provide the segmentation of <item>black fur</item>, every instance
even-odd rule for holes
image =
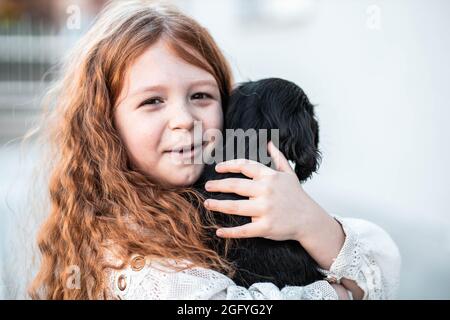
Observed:
[[[225,129],[268,129],[268,142],[270,138],[270,129],[279,129],[279,147],[288,160],[294,161],[296,165],[295,171],[300,181],[304,182],[317,170],[320,159],[320,154],[318,150],[319,134],[319,127],[314,114],[314,108],[301,88],[291,82],[275,78],[271,78],[253,82],[247,82],[242,84],[234,90],[226,107],[225,122]],[[324,278],[317,270],[317,264],[297,241],[276,241],[263,238],[252,238],[248,239],[237,239],[226,259],[235,263],[238,271],[233,279],[238,285],[247,287],[256,282],[271,282],[281,288],[287,285],[305,285]],[[215,164],[205,166],[205,171],[194,186],[208,198],[234,200],[246,198],[235,194],[225,193],[209,193],[203,188],[206,181],[232,177],[247,178],[243,175],[234,173],[220,174],[214,171]],[[248,223],[252,220],[247,217],[224,214],[216,212],[214,216],[217,223],[222,226],[229,227]],[[211,245],[221,255],[224,251],[224,241],[211,232]],[[230,143],[235,144],[235,153],[237,149],[237,140],[224,141],[223,147]],[[249,158],[249,144],[245,142],[246,158]],[[231,157],[227,154],[225,160],[237,158],[235,154]],[[264,153],[268,154],[264,143]]]

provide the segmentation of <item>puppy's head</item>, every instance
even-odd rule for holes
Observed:
[[[242,83],[232,92],[225,117],[225,128],[246,130],[251,129],[267,129],[268,137],[268,142],[271,138],[270,129],[279,129],[279,148],[289,161],[294,162],[296,174],[301,182],[307,180],[318,168],[320,161],[320,153],[318,149],[319,137],[319,126],[315,117],[314,108],[306,95],[300,87],[289,81],[277,78],[270,78],[261,80]],[[265,144],[258,143],[259,148],[266,148]]]

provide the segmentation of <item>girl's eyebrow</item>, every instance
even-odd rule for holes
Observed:
[[[132,96],[140,94],[151,91],[158,91],[165,90],[166,88],[165,86],[161,85],[154,85],[152,86],[148,86],[142,87],[134,91],[130,96]]]
[[[195,81],[191,83],[191,86],[202,85],[208,85],[212,86],[217,87],[217,84],[215,80],[197,80],[199,81]]]
[[[132,96],[152,91],[162,91],[166,89],[166,86],[162,85],[154,85],[152,86],[148,86],[142,87],[134,91],[130,96]],[[191,83],[190,82],[190,87],[201,85],[207,85],[215,87],[217,87],[217,84],[215,80],[199,80]]]

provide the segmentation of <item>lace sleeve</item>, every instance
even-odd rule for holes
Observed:
[[[320,270],[327,278],[331,282],[338,282],[342,278],[346,278],[355,281],[360,288],[364,291],[364,299],[394,299],[398,289],[401,260],[400,254],[396,245],[389,235],[380,227],[368,221],[359,219],[336,217],[335,218],[342,226],[346,237],[343,247],[331,266],[329,270]]]
[[[229,278],[218,272],[203,268],[191,268],[180,271],[171,270],[156,261],[150,261],[141,256],[137,256],[146,261],[138,267],[128,266],[120,271],[112,270],[107,273],[113,298],[132,300],[156,300],[184,300],[198,299],[205,300],[215,299],[220,300],[240,300],[285,299],[316,300],[320,299],[329,300],[334,300],[338,299],[337,293],[327,281],[319,281],[303,287],[295,286],[286,286],[281,290],[272,283],[255,283],[248,289],[237,285]]]

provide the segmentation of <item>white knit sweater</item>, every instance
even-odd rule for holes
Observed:
[[[287,286],[283,288],[277,288],[272,282],[256,283],[248,288],[238,286],[229,278],[218,272],[203,268],[192,268],[181,271],[174,271],[163,266],[160,261],[143,258],[140,268],[129,266],[121,270],[110,270],[107,275],[113,294],[113,298],[122,299],[234,299],[300,299],[304,300],[319,299],[338,299],[337,294],[328,281],[322,280],[303,287],[297,286]],[[331,266],[330,270],[321,270],[328,279],[334,279],[338,280],[344,277],[355,281],[364,290],[364,299],[394,299],[398,286],[401,260],[398,248],[389,235],[380,227],[370,222],[358,219],[335,217],[341,223],[346,237],[343,247]],[[169,263],[180,264],[180,262],[170,261]]]

